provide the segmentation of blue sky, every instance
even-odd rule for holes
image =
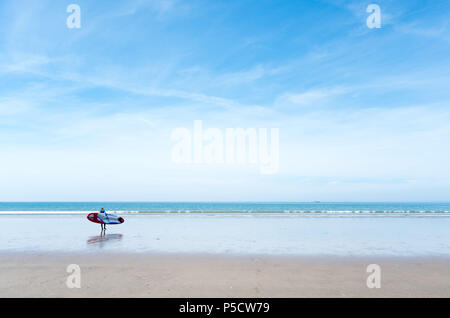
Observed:
[[[0,201],[50,200],[235,201],[422,201],[448,201],[450,190],[450,24],[450,3],[446,1],[189,1],[163,0],[85,1],[3,0],[0,6]],[[202,120],[205,127],[276,127],[280,129],[280,170],[276,175],[261,175],[254,166],[176,165],[170,161],[171,133],[176,127],[192,127],[194,120]],[[368,29],[366,7],[372,2],[381,7],[382,25],[381,29]],[[81,29],[68,29],[66,8],[73,2],[81,7]]]

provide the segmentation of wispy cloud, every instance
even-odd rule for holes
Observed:
[[[343,94],[349,91],[342,87],[329,87],[331,88],[314,89],[307,91],[299,93],[287,93],[282,95],[275,100],[275,105],[280,108],[293,107],[313,107],[319,105],[323,105],[323,103],[328,101],[335,96]]]

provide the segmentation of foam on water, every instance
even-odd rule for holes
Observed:
[[[450,214],[450,203],[393,202],[376,202],[372,203],[360,202],[290,202],[286,203],[268,202],[0,202],[0,214],[25,214],[29,213],[44,214],[81,214],[98,210],[102,207],[108,211],[122,214],[127,213],[185,213],[189,214],[200,213],[211,214],[264,213],[268,214],[277,213],[310,214],[407,214]]]

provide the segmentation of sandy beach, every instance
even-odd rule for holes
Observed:
[[[125,215],[125,224],[109,227],[105,234],[99,233],[98,224],[89,223],[83,215],[5,215],[0,217],[2,228],[0,235],[0,297],[450,297],[449,217],[393,216],[321,216],[291,215],[185,215]],[[378,264],[381,270],[381,288],[367,288],[367,266],[371,264]],[[73,272],[66,272],[69,264],[76,264],[80,268],[81,288],[67,288],[66,281]]]
[[[234,256],[216,255],[152,254],[53,254],[3,253],[0,257],[0,297],[450,297],[450,258],[381,258],[315,257]],[[375,263],[381,266],[381,288],[369,289],[366,284],[367,277],[366,266]],[[68,264],[78,264],[81,270],[81,288],[68,288],[65,283],[69,275],[66,271]]]

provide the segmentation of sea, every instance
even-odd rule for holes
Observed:
[[[0,202],[0,253],[36,253],[42,255],[53,253],[153,253],[245,255],[327,256],[392,257],[450,257],[450,203],[404,202],[255,202]],[[101,231],[99,224],[89,222],[86,217],[88,212],[97,211],[102,207],[108,212],[123,216],[125,223],[118,225],[108,225],[105,233]]]
[[[123,213],[305,213],[328,214],[352,214],[356,213],[363,214],[444,214],[450,213],[450,202],[0,202],[0,211],[5,212],[61,212],[61,213],[97,211],[103,208],[107,211]]]

